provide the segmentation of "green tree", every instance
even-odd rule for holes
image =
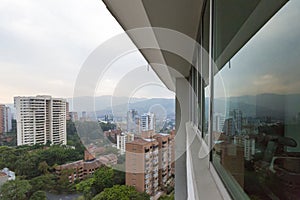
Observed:
[[[104,191],[94,197],[92,200],[133,200],[145,200],[150,199],[149,195],[142,193],[142,194],[136,191],[134,187],[130,186],[122,185],[114,185],[113,187],[104,189]]]
[[[98,193],[102,191],[106,188],[109,188],[113,186],[114,182],[114,173],[113,169],[106,166],[102,166],[95,172],[94,177],[95,180],[94,183],[95,188]]]
[[[0,146],[0,168],[3,169],[4,167],[8,167],[10,169],[14,171],[16,166],[17,155],[17,150],[14,149],[14,148],[2,146],[1,148]]]
[[[49,166],[46,161],[41,161],[43,162],[40,162],[38,166],[38,170],[43,174],[45,174],[49,173],[48,169],[49,171]]]
[[[25,180],[14,180],[12,181],[8,181],[2,185],[1,189],[0,187],[0,192],[2,196],[1,200],[2,199],[7,200],[24,200],[28,199],[27,195],[28,195],[31,188],[29,181]]]
[[[68,191],[68,190],[72,189],[73,184],[69,182],[69,176],[73,171],[73,169],[69,169],[67,170],[62,170],[58,180],[57,181],[56,189],[59,193],[64,191]]]
[[[112,130],[116,129],[116,125],[110,122],[106,123],[104,122],[100,122],[99,124],[102,130],[105,131]]]
[[[126,173],[124,171],[116,170],[114,168],[114,175],[113,182],[114,180],[114,185],[124,185],[125,183],[125,179]]]
[[[172,195],[167,196],[169,195],[165,195],[159,198],[159,200],[174,200],[175,198],[174,199],[174,194],[170,194]]]
[[[30,198],[30,200],[47,200],[46,193],[44,191],[38,190],[40,191],[36,191]]]
[[[76,190],[82,193],[83,193],[84,196],[86,200],[87,200],[91,199],[94,195],[93,193],[95,180],[94,178],[90,178],[85,180],[84,180],[77,184],[76,185]]]
[[[77,132],[74,122],[69,120],[69,122],[68,120],[66,124],[67,128],[67,135],[77,135]]]
[[[38,164],[40,161],[40,160],[39,156],[35,153],[27,153],[23,156],[18,157],[18,158],[16,162],[16,167],[15,171],[18,176],[23,176],[29,179],[40,175],[41,173],[37,170],[38,166]]]
[[[56,186],[56,179],[55,175],[51,174],[47,174],[45,175],[39,176],[32,179],[30,181],[31,187],[32,185],[31,193],[33,193],[40,190],[50,191],[54,191]]]

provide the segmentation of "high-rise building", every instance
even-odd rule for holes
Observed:
[[[255,154],[255,138],[252,137],[248,135],[244,137],[244,154],[245,160],[250,161]]]
[[[225,121],[225,115],[221,113],[214,113],[213,129],[213,131],[220,132],[222,132],[224,127]]]
[[[231,118],[227,118],[224,123],[223,130],[223,131],[226,135],[231,136],[235,134],[235,127],[233,121],[233,119]]]
[[[66,120],[71,120],[70,112],[69,111],[69,102],[66,102]]]
[[[4,121],[5,109],[5,105],[0,105],[0,134],[3,134],[4,132]]]
[[[50,96],[37,96],[35,97],[15,97],[14,102],[16,110],[17,130],[17,145],[23,145],[46,144],[49,140],[53,144],[67,144],[66,127],[66,100],[58,98],[53,98]]]
[[[138,192],[145,192],[150,195],[153,196],[157,194],[159,189],[159,180],[158,176],[159,166],[159,144],[156,140],[152,139],[140,139],[140,138],[130,142],[126,143],[126,185],[134,186]]]
[[[241,134],[242,126],[242,114],[241,110],[235,109],[234,110],[230,112],[230,116],[233,118],[233,122],[235,131],[235,134]]]
[[[173,166],[174,158],[174,135],[160,133],[153,136],[158,142],[159,144],[159,182],[160,188],[163,188],[167,186],[171,176],[174,174],[174,164]],[[169,183],[169,184],[173,185],[174,181],[173,183]]]
[[[78,113],[76,112],[69,112],[70,120],[73,122],[78,121],[79,117],[78,119]]]
[[[136,127],[137,127],[136,119],[138,118],[138,112],[136,110],[132,109],[133,110],[129,110],[127,113],[127,131],[133,133],[135,133],[137,129]]]
[[[141,127],[142,131],[156,130],[155,129],[155,115],[152,113],[146,113],[142,115],[141,118]]]
[[[136,187],[137,190],[141,192],[145,192],[152,196],[156,195],[158,191],[164,188],[168,185],[174,185],[174,180],[171,178],[175,172],[174,157],[175,159],[174,144],[174,134],[156,134],[149,138],[137,139],[131,142],[126,143],[126,185],[130,185]]]
[[[122,133],[119,135],[117,135],[117,149],[119,149],[122,155],[123,154],[126,152],[126,143],[129,142],[134,141],[134,134],[130,133]]]
[[[12,117],[11,110],[8,106],[4,105],[0,105],[0,134],[1,134],[11,131],[12,127]]]

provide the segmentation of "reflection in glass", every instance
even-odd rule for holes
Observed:
[[[252,18],[254,13],[261,4],[257,1],[248,1],[252,10],[242,13],[236,24],[240,24],[240,29],[231,25],[226,30],[226,19],[219,18],[231,10],[218,10],[223,1],[216,1],[215,9],[222,14],[216,14],[215,40],[215,60],[220,71],[216,75],[214,81],[214,98],[213,137],[215,145],[213,151],[213,163],[235,199],[242,197],[253,199],[300,199],[300,73],[300,25],[298,21],[300,17],[300,1],[292,0],[286,4],[253,36],[238,48],[236,40],[247,24],[246,20]],[[232,20],[229,24],[234,24],[234,15]],[[226,90],[221,89],[224,83]]]

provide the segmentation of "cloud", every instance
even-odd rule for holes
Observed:
[[[45,0],[41,1],[31,0],[1,0],[0,11],[0,103],[7,103],[12,102],[15,95],[33,95],[45,93],[55,96],[68,97],[72,96],[76,79],[81,67],[90,54],[102,43],[114,36],[124,32],[119,24],[111,15],[105,6],[101,1],[97,0],[81,1],[83,0]],[[124,59],[122,63],[118,62],[114,68],[107,74],[112,83],[134,66],[146,62],[139,53]],[[105,93],[111,91],[113,87],[108,87]]]

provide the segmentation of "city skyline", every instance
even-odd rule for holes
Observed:
[[[0,11],[1,22],[0,27],[1,44],[0,51],[0,74],[2,74],[0,81],[0,102],[4,104],[12,104],[14,96],[34,96],[42,94],[65,98],[72,97],[77,76],[82,65],[90,54],[101,44],[114,36],[125,32],[108,11],[103,3],[95,0],[87,2],[65,0],[57,2],[47,0],[42,2],[30,1],[6,1],[1,2]],[[271,45],[263,45],[269,41],[263,38],[280,38],[282,32],[288,28],[284,22],[298,15],[297,10],[292,6],[286,6],[281,12],[276,14],[272,22],[268,23],[263,29],[257,33],[257,37],[251,40],[239,54],[231,60],[231,68],[221,73],[222,81],[216,81],[216,97],[229,96],[254,95],[268,91],[278,94],[289,93],[295,93],[299,86],[298,82],[294,83],[289,81],[300,75],[296,73],[292,73],[287,76],[281,76],[285,72],[282,66],[287,65],[297,67],[295,62],[289,61],[288,57],[282,57],[272,63],[266,62],[262,52],[274,52],[268,49],[279,49],[283,52],[290,48],[299,53],[295,38],[299,37],[299,24],[295,24],[287,39],[290,46],[282,46],[280,41]],[[147,69],[147,62],[137,50],[121,58],[107,71],[106,76],[101,83],[106,86],[94,91],[100,95],[112,95],[118,80],[135,68],[145,65],[145,72],[149,71],[154,75],[153,69]],[[166,87],[157,93],[157,87],[148,88],[135,94],[139,97],[162,96],[169,98],[175,94],[168,93]],[[245,79],[240,80],[238,74],[245,69],[251,69],[252,73]],[[259,86],[259,90],[250,89],[242,85],[236,87],[240,81],[250,85]],[[277,69],[282,69],[277,72],[267,72],[267,68],[271,66]],[[264,68],[265,73],[258,75],[255,68]],[[233,81],[226,81],[227,77],[236,75],[237,79]],[[255,65],[247,61],[255,57],[257,61]],[[142,77],[140,73],[135,77]],[[79,13],[86,13],[84,16]],[[250,52],[259,52],[254,54]]]

